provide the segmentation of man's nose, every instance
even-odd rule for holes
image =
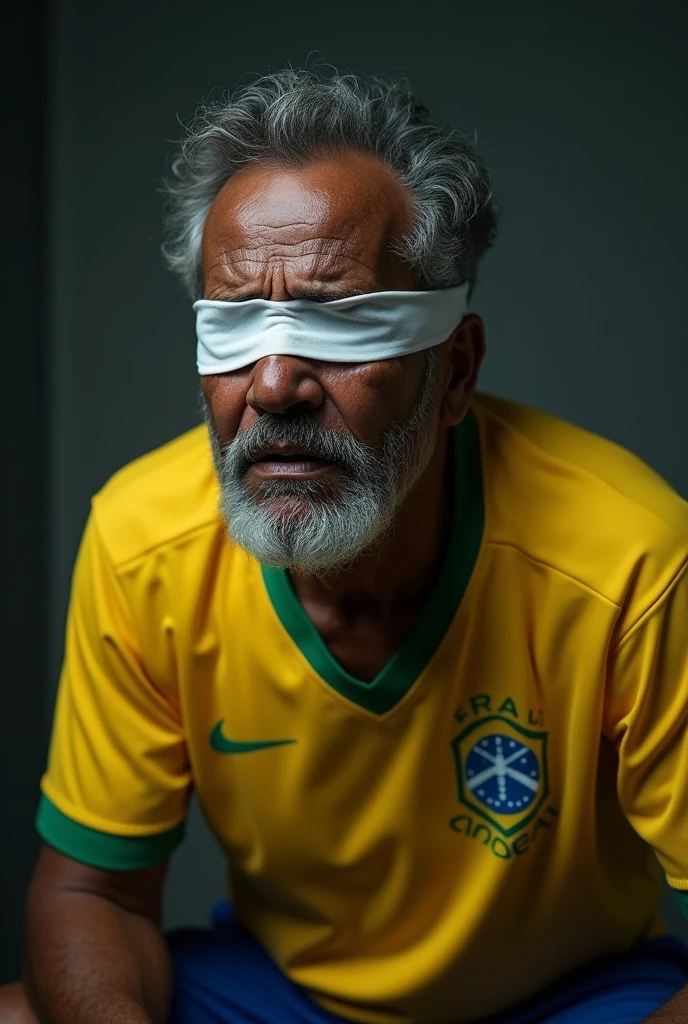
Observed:
[[[296,407],[302,407],[302,411],[311,411],[317,409],[324,401],[324,392],[309,361],[295,356],[281,355],[269,355],[257,361],[254,368],[251,384],[246,397],[247,404],[256,411],[277,414],[296,411]]]

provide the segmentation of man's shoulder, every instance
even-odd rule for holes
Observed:
[[[615,604],[625,604],[632,579],[636,583],[636,595],[646,601],[669,585],[688,557],[688,504],[671,485],[637,455],[612,441],[539,409],[480,392],[474,402],[482,426],[486,489],[492,512],[492,538],[498,542],[510,543],[556,570],[575,578]]]
[[[219,492],[206,427],[201,424],[125,465],[113,475],[93,498],[93,511],[113,564],[121,565],[204,528],[216,530],[219,522],[218,510]]]
[[[688,515],[688,506],[667,481],[639,457],[619,444],[545,411],[493,395],[478,393],[475,401],[494,419],[509,427],[539,451],[543,458],[568,464],[587,476],[591,484],[594,478],[603,486],[613,489],[620,499],[668,520],[685,523]]]

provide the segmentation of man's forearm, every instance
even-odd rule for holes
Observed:
[[[86,892],[62,892],[51,894],[47,904],[30,906],[27,918],[27,946],[25,986],[41,1024],[152,1024],[162,1024],[166,1017],[171,986],[171,970],[167,948],[159,928],[148,918],[128,911],[105,897]]]
[[[646,1020],[645,1024],[685,1024],[688,1020],[688,984],[670,1000],[648,1018]]]

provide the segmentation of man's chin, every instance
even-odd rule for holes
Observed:
[[[316,512],[317,499],[295,495],[282,495],[266,497],[255,500],[256,512],[268,519],[275,526],[290,523],[300,523]]]
[[[322,508],[326,505],[332,510],[333,500],[290,493],[283,493],[264,496],[250,494],[247,488],[240,503],[225,503],[225,518],[231,539],[261,560],[265,560],[264,553],[260,554],[254,548],[281,550],[280,564],[285,564],[294,545],[298,545],[298,535],[313,529],[318,530],[318,521],[322,516]]]
[[[370,495],[367,500],[343,473],[339,472],[330,479],[293,482],[267,482],[256,489],[246,476],[235,487],[223,486],[222,510],[231,540],[264,564],[288,569],[293,572],[315,575],[330,575],[343,571],[380,543],[391,525],[390,517]]]

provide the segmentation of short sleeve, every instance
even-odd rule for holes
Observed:
[[[64,660],[59,685],[47,769],[42,779],[36,826],[44,841],[73,859],[109,870],[131,870],[146,867],[165,859],[181,840],[190,788],[190,769],[179,708],[168,691],[159,687],[149,675],[123,586],[111,564],[92,509],[75,563],[67,622]]]
[[[670,885],[675,891],[684,913],[688,908],[688,569],[685,564],[664,592],[618,642],[610,654],[607,705],[607,730],[616,744],[619,756],[618,791],[622,809],[637,833],[653,847]]]

